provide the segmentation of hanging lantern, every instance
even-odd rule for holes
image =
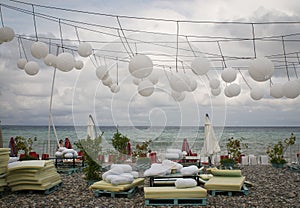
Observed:
[[[154,88],[153,83],[148,80],[143,80],[143,82],[142,80],[138,86],[138,93],[141,95],[146,97],[152,95],[154,91]]]
[[[31,46],[31,52],[32,56],[38,59],[41,59],[46,57],[48,53],[48,45],[42,42],[34,42]]]
[[[237,75],[236,70],[232,69],[234,68],[228,67],[230,68],[226,68],[222,71],[221,76],[221,77],[225,82],[229,83],[232,82],[236,79]]]
[[[106,65],[101,65],[103,66],[99,66],[96,70],[96,74],[97,76],[100,80],[104,80],[106,77],[106,76],[108,73]]]
[[[159,79],[158,73],[154,72],[152,72],[149,76],[149,80],[155,85],[158,83]]]
[[[172,75],[170,78],[169,83],[172,90],[179,92],[183,92],[183,91],[187,90],[187,85],[183,79],[176,75]]]
[[[263,98],[265,93],[264,89],[258,86],[256,86],[252,88],[250,94],[251,98],[254,100],[259,100]]]
[[[144,78],[150,75],[153,69],[153,65],[152,61],[148,56],[144,55],[136,55],[130,60],[129,65],[129,71],[131,74],[133,76],[137,78]]]
[[[93,51],[92,47],[90,43],[89,43],[84,42],[80,43],[77,50],[79,55],[83,57],[87,57],[91,55]]]
[[[284,86],[282,88],[284,96],[288,98],[293,99],[297,97],[298,95],[299,97],[300,90],[300,86],[297,80],[292,80],[294,81],[289,81],[282,85]]]
[[[188,87],[187,91],[192,92],[196,90],[197,89],[197,85],[198,85],[196,80],[192,78],[188,78],[190,79],[190,83]]]
[[[262,82],[267,80],[271,78],[274,72],[274,66],[272,62],[268,59],[264,57],[260,57],[251,61],[249,66],[248,71],[250,75],[255,81]]]
[[[57,56],[56,56],[52,54],[48,54],[44,59],[44,63],[48,66],[52,66],[56,68],[57,64]]]
[[[12,41],[15,35],[14,30],[11,28],[6,26],[1,28],[0,29],[0,43],[7,42],[8,42]]]
[[[217,96],[221,93],[221,88],[219,87],[215,89],[211,89],[211,91],[212,95]]]
[[[219,88],[220,84],[220,80],[216,79],[211,79],[209,82],[209,84],[211,88],[211,89],[215,89]]]
[[[28,75],[32,76],[36,75],[39,71],[39,66],[36,62],[32,61],[29,61],[25,66],[25,71]]]
[[[27,60],[24,58],[22,58],[18,60],[17,63],[18,68],[23,70],[24,69],[26,64],[27,64]]]
[[[283,96],[283,88],[282,84],[280,84],[276,83],[278,84],[273,84],[270,88],[270,95],[275,98],[282,98]]]
[[[224,90],[224,92],[225,96],[230,98],[234,96],[231,94],[230,95],[229,86],[226,86]]]
[[[103,85],[110,87],[113,83],[113,81],[111,77],[109,75],[107,78],[102,80]]]
[[[185,98],[185,93],[183,92],[179,92],[173,91],[172,90],[171,95],[174,99],[176,101],[180,102],[184,100]]]
[[[73,55],[69,53],[65,52],[60,54],[59,54],[57,58],[57,68],[64,72],[67,72],[72,70],[75,64],[75,61]]]
[[[75,65],[75,69],[79,70],[83,68],[84,64],[83,61],[79,60],[76,60]]]
[[[234,97],[239,95],[241,91],[241,89],[239,85],[235,83],[234,83],[232,84],[231,84],[227,86],[226,87],[227,95],[225,96],[230,97]]]
[[[197,75],[204,75],[208,72],[210,68],[210,64],[208,60],[205,58],[200,56],[200,57],[195,58],[192,62],[191,64],[191,68],[193,72]]]
[[[115,83],[113,84],[112,84],[110,88],[112,93],[118,93],[120,90],[120,86]]]

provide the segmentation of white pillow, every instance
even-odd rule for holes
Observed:
[[[63,153],[59,151],[57,151],[56,153],[55,151],[55,156],[58,157],[62,157]]]
[[[64,147],[59,147],[58,151],[62,152],[66,149],[68,148]]]
[[[63,157],[68,158],[73,158],[74,157],[73,153],[67,153],[63,155],[65,156]]]
[[[176,180],[175,183],[176,188],[185,188],[196,187],[197,185],[197,183],[195,179],[189,178],[180,178]]]
[[[132,183],[134,179],[133,178],[120,175],[113,175],[111,178],[111,184],[115,185],[128,184]]]
[[[199,171],[198,167],[194,165],[190,165],[192,166],[184,167],[180,170],[180,171],[183,176],[196,175]]]
[[[166,153],[165,156],[165,158],[170,159],[180,159],[180,154],[178,153]]]
[[[125,173],[129,173],[132,172],[132,167],[130,165],[126,164],[113,164],[111,165],[111,169],[112,169],[116,167],[122,168],[123,169]]]
[[[136,171],[132,171],[131,174],[132,174],[134,178],[139,178],[139,173]]]
[[[150,168],[145,171],[144,174],[145,177],[152,176],[161,176],[165,175],[170,172],[170,169],[166,167],[161,164],[152,164]]]

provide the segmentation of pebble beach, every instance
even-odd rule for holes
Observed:
[[[242,167],[242,174],[246,176],[246,180],[254,184],[252,187],[248,187],[249,191],[247,196],[241,193],[237,193],[230,196],[223,194],[219,194],[215,196],[208,194],[206,207],[212,208],[231,207],[258,207],[262,208],[271,207],[276,207],[280,208],[285,207],[296,208],[300,208],[300,173],[284,168],[274,168],[269,165],[255,165]],[[99,197],[95,197],[92,191],[88,190],[88,185],[82,173],[75,173],[71,175],[60,174],[64,185],[60,189],[48,195],[36,192],[30,192],[26,191],[20,192],[12,192],[8,190],[0,196],[0,207],[13,208],[17,207],[26,208],[42,207],[45,208],[59,207],[74,208],[91,207],[106,208],[137,208],[144,207],[144,199],[143,186],[140,186],[138,190],[131,199],[125,198],[124,196],[120,197],[112,198],[104,196]],[[149,186],[149,181],[145,180],[144,186]],[[163,207],[182,207],[180,206],[160,206]],[[195,208],[200,206],[191,206]]]

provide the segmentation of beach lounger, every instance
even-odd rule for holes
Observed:
[[[204,186],[207,190],[211,192],[214,197],[218,192],[227,192],[229,196],[231,196],[233,192],[241,192],[246,195],[248,194],[248,190],[246,186],[245,185],[245,177],[243,176],[238,177],[218,176],[214,176],[205,183]]]
[[[208,191],[198,186],[195,187],[187,188],[165,187],[144,187],[144,191],[145,205],[148,206],[157,205],[161,206],[176,205],[190,205],[205,206],[206,204],[207,192]]]
[[[144,184],[144,178],[136,178],[131,184],[113,185],[112,184],[105,181],[104,180],[96,182],[89,187],[89,189],[93,191],[95,196],[98,197],[102,195],[105,196],[115,197],[118,195],[124,195],[128,197],[129,198],[131,198],[137,190],[138,186]]]

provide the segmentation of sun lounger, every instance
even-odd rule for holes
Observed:
[[[238,177],[218,176],[214,176],[213,178],[209,179],[210,180],[206,182],[204,186],[209,192],[210,190],[213,196],[218,192],[227,192],[231,197],[232,193],[233,192],[241,192],[247,196],[248,190],[244,184],[245,182],[245,177],[243,176]]]
[[[116,185],[112,185],[112,184],[105,181],[104,180],[96,182],[89,187],[89,189],[93,191],[96,197],[100,196],[101,195],[109,195],[110,197],[114,197],[117,195],[125,195],[129,198],[131,198],[136,191],[138,186],[143,184],[144,182],[144,178],[136,178],[132,183],[128,184]]]
[[[145,203],[146,206],[159,205],[165,206],[170,205],[199,205],[201,206],[206,205],[207,191],[204,189],[198,186],[194,187],[188,188],[164,187],[144,187],[144,191]]]

